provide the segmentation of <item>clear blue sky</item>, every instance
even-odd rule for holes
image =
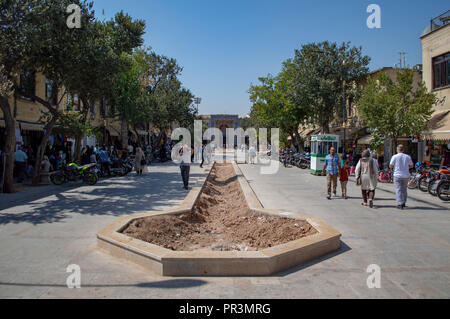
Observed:
[[[354,45],[363,47],[363,53],[371,57],[371,70],[386,66],[394,66],[398,61],[400,51],[407,52],[407,64],[412,65],[422,63],[421,47],[419,36],[432,19],[450,8],[449,2],[441,0],[369,0],[334,0],[310,1],[288,0],[130,0],[94,0],[97,17],[109,18],[122,9],[135,18],[145,19],[147,26],[144,45],[151,46],[155,52],[175,58],[184,69],[181,78],[184,86],[203,99],[199,110],[201,114],[226,113],[244,115],[248,113],[251,107],[247,91],[251,83],[256,83],[259,76],[279,73],[282,61],[294,56],[294,50],[303,44],[328,40],[334,42],[350,41]],[[371,3],[378,4],[381,8],[382,29],[367,29],[366,22],[368,15],[366,8]]]

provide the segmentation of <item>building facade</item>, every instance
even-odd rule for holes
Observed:
[[[423,133],[422,139],[423,159],[426,163],[434,166],[438,166],[441,160],[442,154],[450,143],[450,10],[429,21],[430,25],[425,29],[420,38],[422,46],[423,66],[423,79],[429,92],[435,93],[437,97],[437,102],[434,109],[435,111],[430,122],[429,129]]]

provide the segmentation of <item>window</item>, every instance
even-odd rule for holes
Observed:
[[[21,97],[22,98],[28,100],[33,100],[32,96],[35,96],[35,87],[36,83],[35,78],[35,72],[33,71],[23,71],[20,75],[20,91],[24,93]]]
[[[72,111],[73,101],[73,97],[71,93],[67,93],[66,104],[66,111]]]
[[[67,95],[66,104],[66,111],[80,111],[80,105],[81,107],[80,100],[77,94],[68,93]]]
[[[48,100],[51,104],[55,105],[58,103],[57,98],[57,89],[54,84],[54,82],[48,79],[46,79],[45,84],[45,97],[47,102]]]
[[[432,62],[433,70],[433,89],[435,89],[443,87],[450,85],[450,53],[446,53],[446,54],[433,58]]]

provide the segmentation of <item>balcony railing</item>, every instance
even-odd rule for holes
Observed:
[[[432,18],[430,24],[431,30],[431,32],[440,28],[445,25],[450,23],[450,10],[449,10],[444,13],[433,19]]]

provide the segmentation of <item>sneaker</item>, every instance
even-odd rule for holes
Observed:
[[[336,193],[334,193],[334,197],[337,198],[338,197]]]
[[[373,206],[373,201],[371,201],[373,200],[369,201],[369,204],[370,208],[373,208],[374,204]]]
[[[331,200],[331,196],[329,194],[326,198],[329,200]]]

